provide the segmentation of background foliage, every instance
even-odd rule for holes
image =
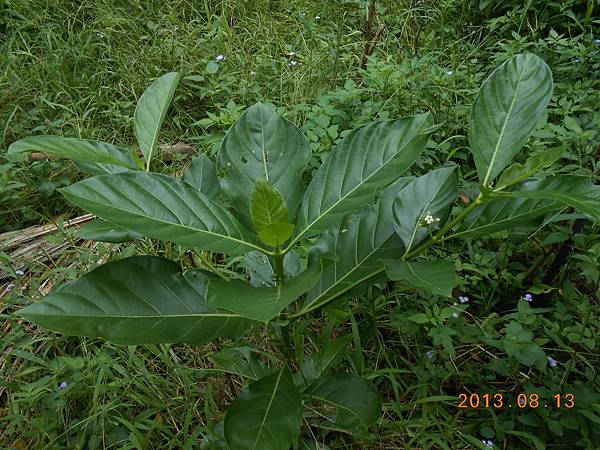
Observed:
[[[313,168],[346,130],[375,119],[394,118],[431,110],[440,128],[412,170],[417,176],[451,158],[462,166],[464,179],[474,179],[476,172],[467,148],[468,116],[476,90],[493,68],[514,54],[529,50],[545,59],[552,69],[556,87],[547,114],[528,144],[530,154],[545,148],[564,148],[569,162],[563,169],[597,177],[600,136],[600,52],[598,8],[593,0],[560,2],[471,0],[379,2],[376,22],[386,28],[365,70],[361,67],[368,2],[245,2],[241,1],[201,2],[52,2],[0,0],[0,231],[13,230],[78,214],[56,191],[81,176],[66,160],[10,163],[1,158],[10,142],[29,135],[48,133],[133,145],[134,104],[151,79],[175,69],[183,76],[161,134],[161,142],[186,141],[213,158],[226,130],[246,107],[257,101],[273,103],[284,116],[302,128],[313,148]],[[337,364],[343,369],[368,377],[383,395],[384,417],[370,436],[354,437],[318,428],[304,429],[302,434],[314,437],[314,448],[485,448],[482,439],[500,448],[596,448],[600,446],[599,337],[600,240],[597,227],[585,222],[581,230],[560,217],[541,233],[529,230],[447,246],[443,251],[457,262],[461,285],[451,302],[384,284],[350,298],[350,307],[334,304],[329,308],[327,326],[319,322],[295,335],[296,347],[307,354],[325,347],[332,337],[351,335],[351,342]],[[219,448],[224,408],[242,388],[237,367],[225,368],[209,356],[215,348],[182,345],[120,347],[97,340],[57,336],[18,322],[9,314],[53,285],[74,278],[106,259],[119,259],[139,251],[202,264],[210,255],[184,255],[178,246],[147,241],[91,249],[70,245],[70,264],[45,265],[30,261],[25,274],[16,273],[8,256],[0,249],[0,268],[10,275],[1,281],[4,324],[1,346],[0,445],[14,448]],[[571,410],[457,410],[456,395],[465,392],[576,393],[577,407]],[[270,366],[272,353],[260,331],[241,342],[263,365]],[[545,281],[555,252],[567,241],[575,248],[551,282]],[[245,266],[241,258],[207,261],[229,277]],[[164,170],[178,172],[188,163],[183,158]],[[533,307],[521,298],[528,291],[540,302]],[[227,378],[213,376],[225,370]]]

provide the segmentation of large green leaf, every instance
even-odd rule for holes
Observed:
[[[185,246],[232,254],[242,254],[250,250],[259,249],[250,233],[223,207],[210,199],[193,187],[181,180],[164,175],[145,172],[131,172],[108,175],[103,175],[84,180],[61,190],[68,200],[103,219],[129,230],[148,236],[177,243]]]
[[[153,152],[157,144],[158,136],[163,122],[179,80],[181,74],[175,72],[171,72],[164,75],[155,80],[145,91],[138,101],[134,116],[135,134],[143,155],[146,162],[146,170],[149,170],[150,163]]]
[[[404,243],[407,252],[415,245],[441,226],[448,218],[451,206],[458,196],[458,190],[456,172],[456,166],[451,166],[434,170],[413,180],[404,187],[397,196],[394,205],[395,230]],[[435,220],[431,224],[427,223],[426,219]]]
[[[458,284],[454,263],[450,261],[439,260],[431,261],[427,261],[407,262],[399,260],[384,260],[387,275],[390,279],[396,281],[403,281],[416,288],[421,288],[446,297],[451,297],[453,288]]]
[[[381,399],[374,385],[356,374],[336,374],[326,378],[309,391],[308,396],[313,399],[321,402],[326,406],[319,412],[330,421],[323,425],[327,428],[332,428],[359,435],[366,435],[369,427],[375,423],[381,414]],[[334,408],[329,410],[328,406]]]
[[[304,196],[299,215],[294,242],[329,229],[333,225],[338,223],[348,214],[367,206],[376,194],[399,177],[410,167],[425,147],[432,127],[431,115],[427,113],[412,117],[398,120],[377,122],[360,127],[350,132],[329,155],[315,174]]]
[[[22,309],[19,314],[24,318],[48,329],[70,335],[100,337],[119,344],[139,344],[184,342],[195,344],[209,342],[219,337],[236,338],[246,331],[251,322],[231,313],[218,311],[205,305],[206,287],[205,278],[194,271],[182,276],[179,266],[174,262],[157,257],[137,256],[102,265],[76,280],[63,284],[40,302]]]
[[[251,384],[233,401],[228,409],[225,419],[225,438],[231,450],[285,450],[290,448],[298,436],[303,416],[301,395],[293,382],[289,370],[285,368],[277,372]]]
[[[278,247],[290,238],[293,233],[294,226],[289,222],[289,216],[287,207],[284,199],[277,189],[264,178],[258,178],[251,196],[250,207],[252,223],[261,240],[268,245],[274,247]]]
[[[127,230],[101,219],[96,219],[81,226],[76,233],[77,237],[88,240],[115,243],[125,242],[141,238],[141,234]]]
[[[489,187],[495,178],[509,163],[526,142],[543,114],[552,94],[553,83],[551,71],[543,60],[532,54],[519,54],[505,62],[492,73],[479,90],[472,109],[469,140],[480,182]]]
[[[126,171],[133,170],[119,165],[111,164],[97,163],[95,162],[73,161],[76,167],[82,171],[92,176],[107,174],[126,172]]]
[[[215,198],[220,191],[220,185],[213,162],[204,154],[201,154],[193,158],[191,163],[187,170],[184,172],[183,179],[185,182],[195,187],[200,192],[211,198]]]
[[[564,205],[554,200],[536,199],[525,198],[525,195],[518,198],[495,198],[476,209],[456,228],[449,238],[461,237],[466,238],[484,237],[500,231],[516,227],[529,227],[539,225],[540,219],[548,213],[557,212],[565,207]],[[537,191],[543,181],[537,180],[529,180],[512,187],[521,191]]]
[[[309,257],[309,263],[306,270],[286,283],[275,287],[254,287],[250,284],[241,280],[231,280],[227,281],[215,279],[210,281],[208,304],[215,307],[231,311],[253,320],[267,322],[275,317],[285,308],[296,300],[313,286],[319,278],[325,264],[329,263],[330,254],[315,250]]]
[[[397,180],[391,185],[383,190],[378,201],[374,204],[348,216],[335,228],[321,237],[318,242],[321,247],[330,249],[337,256],[337,260],[325,267],[319,280],[309,292],[307,297],[306,306],[316,306],[344,293],[349,292],[360,286],[364,286],[364,280],[382,272],[383,266],[380,259],[399,257],[404,253],[404,246],[394,230],[393,215],[393,206],[396,195],[412,178],[405,177]]]
[[[54,136],[33,136],[22,139],[11,144],[8,150],[8,157],[19,153],[36,151],[59,157],[69,158],[76,161],[114,165],[136,170],[140,168],[129,151],[104,142]]]
[[[249,200],[257,178],[265,178],[282,194],[292,219],[294,218],[303,193],[302,174],[310,158],[310,147],[307,139],[295,125],[282,118],[265,104],[257,103],[246,110],[226,134],[219,152],[218,167],[224,171],[223,186],[231,196],[243,223],[250,226]]]
[[[570,206],[587,215],[592,219],[596,221],[600,221],[600,186],[594,184],[586,177],[571,175],[561,175],[542,180],[538,182],[535,189],[517,189],[496,194],[505,197],[524,198],[536,200],[549,200]]]

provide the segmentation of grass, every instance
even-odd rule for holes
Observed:
[[[385,31],[366,70],[360,69],[368,1],[327,2],[299,1],[142,2],[138,1],[56,2],[0,0],[0,159],[10,143],[26,135],[46,133],[102,140],[133,147],[133,113],[136,100],[152,79],[168,71],[179,70],[183,77],[161,135],[161,142],[187,141],[201,151],[214,156],[225,131],[246,107],[256,101],[272,102],[308,135],[316,161],[328,152],[343,131],[376,118],[390,118],[431,110],[441,128],[415,167],[417,173],[452,159],[461,165],[466,188],[473,172],[467,146],[468,113],[475,91],[497,62],[526,49],[542,55],[553,68],[556,87],[547,122],[539,127],[528,147],[533,152],[560,145],[565,147],[569,169],[597,175],[600,56],[588,24],[543,8],[527,11],[517,7],[500,12],[499,7],[480,8],[459,0],[380,2],[376,22],[385,24]],[[410,316],[456,305],[383,284],[328,309],[328,321],[298,324],[295,335],[298,361],[333,337],[350,334],[353,342],[339,365],[345,370],[361,373],[376,383],[384,399],[384,415],[371,437],[362,440],[305,426],[306,448],[380,448],[482,448],[481,439],[493,439],[498,448],[595,448],[600,440],[596,430],[600,417],[598,269],[600,241],[597,226],[588,225],[585,234],[575,235],[573,256],[556,281],[553,300],[545,309],[531,309],[521,299],[524,274],[533,266],[534,285],[538,285],[562,239],[572,234],[568,223],[556,222],[547,233],[524,239],[515,233],[444,249],[461,264],[461,291],[468,293],[471,303],[459,317],[419,325]],[[72,240],[61,259],[45,263],[26,261],[27,272],[0,280],[0,311],[4,320],[0,351],[0,447],[5,448],[218,448],[225,407],[243,386],[240,376],[221,376],[210,358],[217,346],[118,346],[97,340],[58,336],[17,320],[12,312],[103,261],[143,252],[179,259],[185,250],[144,239],[134,244],[85,248]],[[15,229],[77,214],[56,191],[81,176],[64,160],[0,164],[0,231]],[[504,411],[459,411],[455,403],[459,392],[525,392],[549,395],[557,390],[577,393],[578,407],[571,411],[529,410],[517,415]],[[259,328],[241,343],[269,354],[276,352],[266,341],[265,328]],[[560,361],[557,369],[524,362],[523,353],[540,351]],[[236,260],[212,261],[223,274],[234,274],[244,264]],[[0,248],[0,269],[15,263]],[[584,2],[572,2],[574,17],[581,17]],[[187,163],[182,159],[163,170],[177,172]],[[539,254],[548,254],[537,268]]]

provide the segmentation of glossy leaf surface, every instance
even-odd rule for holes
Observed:
[[[141,238],[141,234],[127,230],[123,228],[101,219],[96,219],[83,225],[77,230],[76,235],[78,237],[87,240],[115,243],[119,243],[126,242]]]
[[[153,152],[157,144],[159,132],[172,99],[180,77],[179,73],[172,72],[164,75],[155,80],[145,91],[139,99],[134,115],[135,134],[145,160],[147,170],[148,170]]]
[[[11,144],[8,150],[8,156],[26,152],[41,152],[52,156],[68,158],[77,161],[93,163],[99,163],[119,166],[134,170],[138,170],[139,168],[130,152],[126,150],[104,142],[55,136],[33,136],[22,139]]]
[[[399,281],[403,281],[416,288],[421,288],[446,297],[451,297],[453,288],[458,284],[454,262],[441,260],[408,262],[397,260],[384,260],[386,272],[390,280]]]
[[[499,173],[506,167],[527,141],[549,102],[553,87],[551,70],[542,59],[532,54],[520,54],[513,57],[494,70],[479,90],[472,109],[469,140],[480,182],[488,187]]]
[[[210,198],[214,198],[221,190],[215,167],[212,161],[204,154],[201,154],[193,158],[190,165],[184,173],[183,178],[184,181],[194,187],[200,192],[204,194]]]
[[[394,205],[394,226],[397,233],[404,243],[407,252],[446,222],[452,203],[456,200],[458,193],[456,170],[456,166],[450,166],[434,170],[413,180],[404,187],[397,196]],[[430,224],[424,222],[426,215],[431,215],[437,222]]]
[[[243,223],[250,225],[249,200],[257,179],[262,178],[266,179],[282,194],[292,219],[294,218],[304,190],[302,174],[310,158],[311,153],[308,140],[295,125],[279,116],[273,109],[262,103],[257,103],[245,111],[226,134],[219,152],[218,165],[219,169],[224,171],[223,186],[231,196]]]
[[[349,213],[354,212],[368,205],[378,192],[400,177],[412,164],[420,154],[426,145],[432,124],[431,116],[427,113],[412,117],[398,120],[377,122],[360,127],[350,132],[327,157],[321,166],[314,175],[304,196],[299,215],[295,240],[306,238],[326,230],[338,223]]]
[[[227,210],[185,182],[165,175],[145,172],[133,172],[110,175],[102,175],[79,182],[61,190],[68,200],[103,219],[127,229],[144,235],[177,243],[185,246],[233,254],[240,254],[257,248],[251,235]]]
[[[26,319],[51,330],[70,335],[98,337],[120,344],[139,344],[184,342],[195,344],[209,342],[219,337],[236,338],[247,330],[251,322],[228,312],[221,312],[205,304],[206,284],[203,276],[193,272],[182,276],[179,266],[174,262],[161,258],[149,256],[138,256],[104,264],[76,280],[64,284],[50,294],[43,300],[21,310],[20,315]]]
[[[324,248],[328,248],[337,256],[337,260],[325,267],[319,280],[309,292],[307,298],[307,305],[317,304],[361,286],[362,282],[377,273],[384,267],[380,259],[399,257],[404,253],[404,246],[394,230],[393,215],[393,205],[396,196],[412,178],[401,178],[382,191],[379,200],[374,204],[356,213],[351,214],[338,226],[321,237],[317,243]]]
[[[301,395],[293,382],[289,370],[286,368],[250,384],[230,405],[225,418],[225,439],[232,450],[280,450],[289,449],[298,436],[303,416]]]

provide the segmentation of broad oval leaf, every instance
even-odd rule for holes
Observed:
[[[327,408],[321,409],[321,413],[328,418],[327,428],[331,427],[357,435],[367,435],[369,427],[375,423],[381,414],[381,399],[374,385],[356,374],[337,374],[328,377],[315,385],[308,393],[309,397],[334,408],[330,413]]]
[[[169,241],[189,247],[232,254],[242,254],[248,251],[259,249],[250,233],[224,208],[181,180],[164,175],[146,172],[132,172],[107,175],[102,175],[81,181],[61,190],[67,199],[75,204],[105,220],[132,231],[148,236]]]
[[[254,287],[272,287],[276,285],[276,277],[273,264],[269,257],[263,253],[258,251],[253,251],[246,254],[245,261],[250,279],[250,284]],[[284,280],[286,283],[302,271],[301,263],[298,254],[293,250],[285,254],[283,262],[284,274]]]
[[[219,337],[237,338],[247,330],[251,322],[231,313],[219,311],[205,304],[206,286],[204,277],[193,272],[182,275],[179,267],[176,263],[162,258],[149,256],[137,256],[102,265],[76,280],[63,284],[41,301],[21,310],[20,315],[24,318],[48,329],[70,335],[99,337],[118,344],[139,344],[184,342],[198,344],[212,341]]]
[[[275,373],[250,384],[229,406],[225,419],[225,438],[231,450],[280,450],[289,449],[298,437],[303,416],[301,395],[293,382],[289,370],[285,368]]]
[[[152,155],[157,143],[159,132],[172,99],[180,77],[180,73],[172,72],[164,75],[155,80],[144,92],[138,101],[134,115],[135,134],[146,163],[146,170],[149,170],[150,163]]]
[[[254,228],[261,240],[268,245],[273,247],[277,247],[289,239],[293,233],[293,226],[289,221],[289,216],[287,207],[284,199],[277,189],[273,186],[265,179],[259,178],[257,180],[251,196],[250,205],[251,217]]]
[[[542,59],[532,54],[520,54],[513,57],[494,70],[479,90],[472,108],[470,127],[469,140],[480,182],[489,187],[497,175],[506,167],[527,141],[542,115],[552,95],[553,84],[551,71]]]
[[[215,198],[221,189],[214,164],[205,154],[201,154],[193,158],[190,165],[184,173],[183,178],[184,181],[194,187],[200,192],[211,198]]]
[[[255,380],[268,376],[272,372],[258,357],[259,351],[248,347],[231,347],[222,350],[209,356],[210,359],[221,371]]]
[[[304,358],[302,362],[300,371],[294,374],[294,383],[303,391],[308,388],[316,381],[320,379],[347,353],[348,347],[352,341],[352,335],[347,335],[324,341],[324,346],[311,355]]]
[[[73,161],[75,166],[82,171],[92,176],[107,174],[126,172],[126,171],[133,170],[119,165],[90,162],[78,161]]]
[[[407,177],[396,180],[392,185],[383,190],[378,201],[374,204],[358,212],[348,215],[339,225],[321,237],[317,244],[334,252],[337,257],[336,261],[325,267],[321,276],[313,288],[309,291],[306,302],[306,307],[314,308],[343,294],[353,292],[357,288],[364,285],[364,281],[382,273],[383,265],[380,259],[399,257],[404,253],[404,245],[395,232],[393,220],[393,206],[396,196],[412,178]]]
[[[384,262],[387,275],[389,279],[396,281],[403,281],[414,287],[424,289],[439,295],[447,297],[451,297],[453,288],[458,284],[454,263],[450,261],[439,260],[429,261],[417,261],[385,260]]]
[[[83,225],[77,230],[76,235],[78,238],[95,241],[115,243],[119,243],[126,242],[141,238],[141,234],[123,228],[101,219],[96,219]]]
[[[413,180],[404,187],[397,196],[394,205],[394,226],[397,233],[404,243],[407,252],[446,221],[449,215],[451,206],[458,196],[458,190],[456,172],[456,166],[451,166],[434,170]],[[426,219],[433,220],[431,224]]]
[[[377,122],[360,127],[350,132],[327,157],[315,174],[304,196],[299,215],[294,242],[329,229],[333,225],[340,222],[347,214],[367,206],[376,194],[402,175],[418,157],[427,143],[433,120],[428,112],[417,116],[398,120]]]
[[[13,142],[8,149],[8,157],[19,153],[36,151],[59,157],[68,158],[77,161],[92,163],[97,163],[120,166],[129,169],[138,170],[139,168],[131,153],[126,150],[105,142],[55,136],[32,136]]]
[[[246,110],[226,134],[219,152],[218,167],[224,172],[223,187],[231,195],[233,203],[239,208],[238,213],[242,222],[249,226],[250,222],[249,200],[256,181],[259,177],[266,179],[283,195],[291,218],[294,218],[304,190],[302,174],[311,156],[310,146],[307,139],[295,125],[276,114],[274,110],[262,103],[257,103]]]

